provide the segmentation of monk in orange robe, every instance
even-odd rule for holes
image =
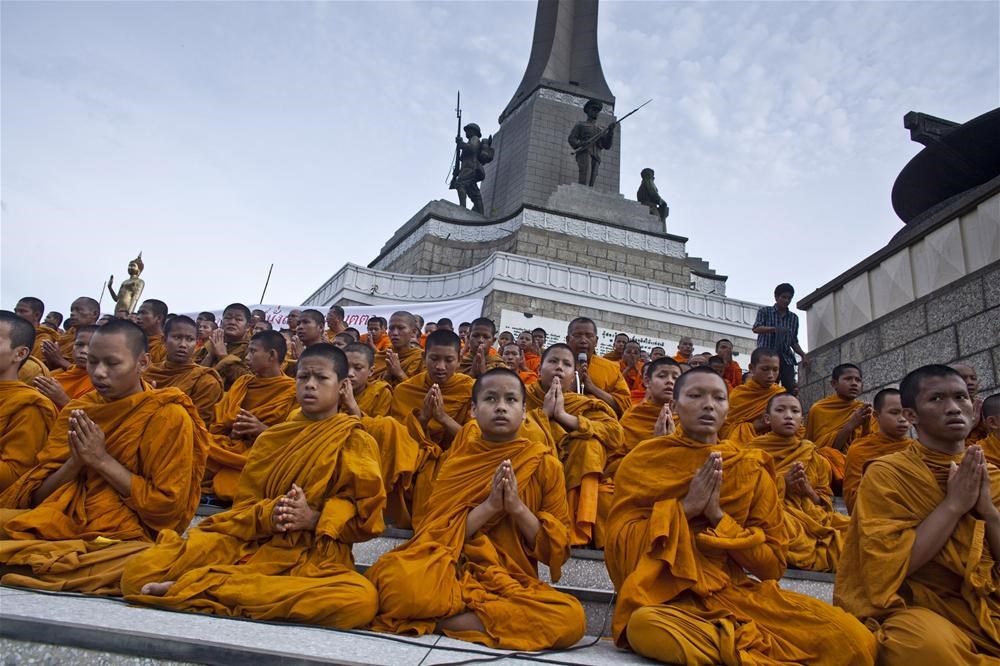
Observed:
[[[34,467],[0,496],[0,564],[6,565],[3,584],[111,595],[118,595],[122,568],[127,558],[149,547],[162,529],[185,530],[199,501],[199,482],[203,474],[208,436],[189,399],[176,388],[153,390],[140,379],[149,361],[142,329],[126,320],[114,319],[99,329],[91,338],[88,367],[95,390],[72,402],[61,412]]]
[[[950,664],[996,664],[1000,658],[1000,575],[993,553],[1000,553],[1000,469],[987,462],[979,446],[965,447],[973,418],[974,406],[961,375],[945,365],[930,365],[911,371],[899,385],[905,417],[917,430],[917,443],[871,462],[862,477],[834,588],[834,602],[867,623],[879,642],[879,664],[914,666]]]
[[[436,631],[455,638],[512,650],[535,650],[569,647],[582,637],[586,626],[582,607],[576,599],[538,580],[537,562],[548,564],[552,579],[557,581],[569,553],[567,504],[561,465],[548,444],[530,439],[520,427],[525,417],[525,388],[514,373],[506,369],[492,369],[477,379],[472,399],[476,422],[466,425],[455,440],[452,451],[440,469],[426,517],[410,541],[381,557],[365,574],[378,589],[379,609],[372,627],[378,631],[425,634]]]
[[[872,427],[872,406],[857,399],[863,390],[861,370],[855,365],[846,362],[833,368],[831,384],[835,393],[817,401],[810,407],[807,420],[805,438],[814,443],[821,454],[830,461],[833,475],[832,480],[834,489],[840,489],[844,476],[846,461],[845,454],[853,439],[870,434]]]
[[[770,398],[765,415],[769,432],[750,441],[746,446],[762,450],[770,455],[773,461],[778,495],[783,503],[783,513],[787,539],[787,560],[789,565],[804,570],[826,572],[836,571],[842,548],[843,538],[849,522],[848,517],[834,510],[828,460],[818,454],[815,445],[799,436],[803,415],[801,405],[797,397],[788,393],[783,393]]]
[[[327,329],[324,334],[327,340],[332,342],[336,335],[347,330],[347,326],[345,322],[345,311],[341,306],[333,305],[328,310],[326,317]],[[358,341],[355,335],[354,342]]]
[[[310,346],[322,343],[330,343],[324,333],[326,324],[324,316],[319,310],[309,308],[299,312],[296,321],[296,328],[291,332],[294,334],[288,344],[288,349],[283,367],[283,372],[290,377],[294,378],[296,374],[297,360],[303,351]],[[353,340],[339,343],[336,337],[331,343],[342,349],[353,342]]]
[[[425,350],[412,345],[416,323],[415,318],[409,312],[397,311],[390,316],[388,324],[388,335],[392,346],[383,351],[377,352],[371,376],[372,380],[382,380],[394,387],[400,383],[423,372]]]
[[[982,449],[988,461],[995,465],[1000,466],[1000,394],[996,394],[985,399],[981,407],[981,422],[987,431],[987,436],[977,441],[977,445]]]
[[[844,477],[842,489],[844,501],[848,511],[853,511],[857,493],[865,468],[870,461],[904,449],[915,442],[909,437],[910,425],[904,415],[899,391],[895,389],[885,389],[876,394],[873,401],[874,413],[877,419],[878,431],[854,440],[847,452]]]
[[[150,382],[157,388],[176,387],[190,397],[204,423],[209,426],[213,420],[215,407],[224,394],[222,377],[213,369],[193,363],[197,340],[197,324],[187,316],[179,315],[168,321],[164,329],[164,341],[165,358],[163,362],[151,365],[144,375],[145,379]]]
[[[79,297],[72,302],[70,310],[70,318],[66,320],[66,329],[56,342],[50,341],[43,341],[42,350],[45,365],[51,370],[62,369],[68,369],[73,362],[77,328],[81,326],[95,326],[100,316],[100,309],[98,301],[89,297]]]
[[[754,438],[767,432],[764,416],[768,402],[775,395],[786,392],[778,383],[780,358],[775,351],[763,348],[757,348],[752,352],[749,367],[750,375],[746,382],[730,391],[728,416],[719,437],[737,444],[745,444]]]
[[[210,493],[225,501],[230,501],[235,497],[240,473],[247,462],[247,455],[257,437],[269,427],[284,421],[295,406],[295,380],[281,373],[281,363],[288,351],[282,335],[274,331],[262,331],[253,336],[247,349],[246,362],[253,374],[240,377],[216,405],[210,430],[212,438],[203,486],[206,493]]]
[[[722,338],[716,342],[716,355],[722,358],[723,366],[723,378],[730,390],[731,390],[743,383],[743,372],[739,364],[733,360],[733,344],[731,340]]]
[[[616,477],[616,492],[608,526],[611,539],[604,556],[618,596],[611,630],[616,643],[647,657],[671,664],[814,664],[872,665],[877,651],[873,635],[853,617],[814,598],[781,589],[777,584],[785,569],[786,535],[770,457],[760,451],[716,439],[728,409],[727,388],[722,378],[706,367],[694,369],[680,376],[674,390],[673,410],[679,415],[682,433],[644,441],[624,459]]]
[[[646,392],[644,381],[643,363],[640,359],[641,353],[641,347],[637,341],[630,340],[625,346],[619,365],[620,371],[630,391],[631,406],[639,404],[644,400]]]
[[[684,364],[690,364],[693,355],[694,345],[692,338],[687,336],[682,336],[678,342],[676,354],[673,357],[676,362]]]
[[[259,437],[241,475],[233,508],[209,517],[182,538],[177,531],[163,531],[154,547],[130,560],[122,576],[122,589],[128,601],[166,608],[264,620],[289,620],[346,629],[366,626],[376,614],[377,598],[374,586],[354,570],[352,544],[370,539],[383,531],[382,511],[385,502],[375,441],[361,428],[358,418],[339,413],[338,397],[348,380],[345,356],[329,343],[307,347],[300,358],[295,388],[301,408],[292,419],[273,427]]]
[[[214,368],[223,379],[224,389],[229,390],[238,378],[251,373],[245,360],[249,342],[247,338],[252,315],[249,309],[241,303],[232,303],[224,309],[221,327],[214,330],[205,345],[195,353],[195,361],[204,366]]]
[[[619,418],[633,404],[629,388],[621,374],[618,363],[603,358],[594,354],[597,343],[597,328],[592,319],[580,317],[571,321],[568,327],[566,340],[576,359],[578,375],[582,384],[581,393],[598,398],[608,404]]]
[[[375,352],[383,351],[391,346],[391,341],[387,333],[387,321],[381,317],[370,317],[367,323],[368,333],[361,335],[359,342],[372,346]]]
[[[65,370],[61,369],[54,370],[50,377],[40,376],[33,379],[33,385],[37,390],[50,399],[59,411],[71,401],[80,397],[94,389],[87,371],[87,356],[89,348],[89,342],[93,334],[97,330],[98,326],[78,326],[74,328],[77,337],[73,352],[73,364]]]
[[[524,361],[525,367],[537,374],[539,366],[541,362],[540,349],[536,344],[532,331],[524,330],[517,336],[516,343],[520,348]]]
[[[630,338],[626,333],[616,333],[613,342],[612,350],[602,356],[608,360],[617,362],[622,360],[624,353],[626,344],[629,342]]]
[[[573,352],[568,345],[557,343],[547,348],[543,356],[539,381],[527,388],[528,427],[537,426],[548,435],[532,435],[531,439],[551,441],[564,469],[569,507],[571,545],[585,545],[592,542],[598,547],[602,547],[605,539],[602,515],[599,510],[602,496],[610,497],[615,488],[606,472],[608,460],[622,455],[623,433],[617,418],[609,405],[595,397],[582,395],[564,387],[572,387],[576,364]]]
[[[671,357],[662,356],[644,365],[644,380],[646,387],[646,396],[642,402],[628,409],[621,419],[624,438],[621,452],[609,457],[607,472],[610,477],[614,476],[623,458],[641,442],[656,437],[673,434],[678,424],[676,416],[671,410],[674,386],[681,373],[680,365]]]
[[[344,349],[348,363],[348,370],[352,388],[352,399],[357,405],[361,413],[357,416],[381,417],[390,414],[393,397],[392,388],[387,382],[380,380],[370,380],[374,362],[374,353],[370,345],[358,342],[347,345]]]
[[[34,345],[34,330],[29,322],[9,311],[0,311],[0,492],[6,490],[23,474],[36,465],[38,454],[45,442],[58,412],[51,400],[17,379],[18,369],[27,360]]]
[[[979,394],[980,381],[976,369],[965,363],[953,363],[948,365],[961,375],[966,384],[975,408],[972,431],[967,439],[969,445],[987,437],[989,433],[984,421],[981,410],[983,401]]]
[[[521,348],[517,343],[510,343],[501,347],[501,356],[507,368],[518,374],[519,377],[526,386],[538,381],[538,376],[536,372],[527,368]]]
[[[162,364],[166,358],[166,350],[164,344],[164,329],[168,312],[168,307],[163,301],[155,299],[147,299],[141,303],[137,312],[137,322],[147,336],[151,364]]]
[[[35,329],[35,341],[30,354],[39,362],[44,362],[44,355],[42,349],[43,342],[47,341],[54,342],[58,340],[59,335],[58,330],[42,324],[45,308],[44,304],[40,299],[33,297],[24,297],[19,300],[15,306],[14,313],[29,322]]]
[[[499,354],[493,349],[496,335],[496,325],[490,318],[480,317],[471,322],[468,337],[459,367],[459,371],[475,379],[488,370],[497,367],[506,367],[506,364]]]

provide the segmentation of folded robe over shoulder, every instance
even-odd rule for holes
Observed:
[[[224,393],[222,377],[213,369],[193,363],[179,364],[167,361],[150,366],[144,375],[145,380],[155,383],[156,388],[176,387],[190,397],[206,426],[212,423],[215,405],[220,401]]]
[[[623,460],[616,477],[616,493],[608,524],[610,542],[605,552],[607,566],[618,595],[613,622],[613,636],[620,647],[642,638],[643,653],[652,656],[674,634],[725,665],[791,663],[828,664],[872,664],[875,656],[874,638],[858,621],[843,612],[813,598],[780,589],[777,583],[784,571],[785,529],[769,456],[758,450],[748,450],[727,441],[708,445],[676,434],[644,441]],[[713,450],[722,453],[723,469],[720,503],[724,516],[714,528],[702,516],[689,521],[682,506],[692,478]],[[749,578],[745,569],[753,571],[760,581]]]
[[[50,400],[35,389],[27,386],[19,381],[0,381],[0,493],[15,483],[19,477],[35,466],[38,455],[46,441],[57,414],[55,406]]]
[[[814,443],[821,454],[830,461],[834,479],[843,481],[846,462],[845,453],[833,447],[838,432],[858,408],[862,407],[864,403],[859,400],[846,400],[834,393],[813,403],[808,412],[804,438]],[[859,426],[848,440],[848,445],[855,438],[861,436],[863,429]],[[876,422],[872,416],[873,426]]]
[[[368,384],[361,394],[355,396],[359,408],[365,416],[377,417],[382,416],[387,416],[391,410],[392,398],[392,388],[387,382],[380,380],[376,380]]]
[[[18,372],[18,381],[19,381],[29,386],[33,386],[33,378],[41,376],[49,377],[50,373],[48,369],[40,359],[33,356],[29,356],[20,368]]]
[[[980,446],[983,450],[984,454],[988,461],[996,465],[1000,466],[1000,438],[994,433],[990,433],[985,437],[976,441],[976,444]]]
[[[858,489],[866,466],[871,461],[878,458],[904,449],[911,445],[915,440],[909,438],[893,439],[883,433],[877,432],[854,440],[848,450],[846,457],[845,469],[842,489],[844,501],[848,511],[853,511]]]
[[[289,420],[270,428],[258,438],[241,476],[232,509],[207,518],[183,540],[175,531],[163,532],[156,545],[129,562],[122,577],[122,588],[128,600],[178,610],[194,610],[219,615],[270,620],[292,620],[342,628],[365,626],[376,613],[376,590],[355,570],[350,544],[370,539],[383,531],[382,512],[385,502],[376,444],[357,418],[342,413],[321,421],[308,420],[299,412]],[[310,506],[321,514],[314,530],[276,533],[271,519],[278,500],[291,490],[293,483],[301,487]],[[145,582],[176,581],[165,596],[142,595],[140,591]]]
[[[71,400],[78,398],[95,389],[94,388],[86,368],[73,365],[65,370],[54,370],[51,375],[53,379],[57,380]]]
[[[406,374],[408,378],[412,378],[424,371],[424,350],[418,347],[411,347],[399,355],[400,366]],[[376,353],[369,381],[371,383],[377,380],[383,380],[394,386],[399,383],[396,379],[386,376],[386,350]]]
[[[632,405],[632,398],[628,385],[622,376],[617,362],[608,360],[594,354],[588,362],[588,373],[592,381],[602,390],[610,394],[619,408],[619,413],[622,413]]]
[[[0,496],[0,506],[20,511],[0,510],[0,529],[5,540],[0,540],[0,563],[12,566],[29,566],[33,575],[6,574],[0,582],[48,589],[71,590],[101,594],[118,594],[121,568],[126,558],[149,546],[160,530],[186,530],[198,503],[209,438],[189,398],[177,389],[147,389],[119,400],[107,402],[95,391],[69,403],[60,414],[39,457],[38,464]],[[31,508],[31,494],[69,458],[68,421],[71,411],[81,409],[104,431],[106,451],[133,474],[129,497],[123,497],[96,471],[85,468],[76,479],[59,487],[36,507]]]
[[[813,443],[795,436],[784,437],[769,433],[748,442],[747,447],[763,450],[772,457],[775,469],[776,483],[779,496],[783,501],[784,522],[788,539],[787,562],[797,568],[812,571],[829,572],[836,571],[849,518],[833,509],[833,494],[830,484],[830,467],[828,461],[818,453]],[[808,498],[788,492],[784,477],[796,463],[801,463],[810,484],[823,503],[818,505]]]
[[[379,591],[379,612],[372,626],[377,631],[424,634],[434,631],[437,621],[472,610],[485,627],[486,632],[446,632],[450,636],[506,649],[533,650],[573,645],[583,634],[586,624],[580,602],[538,580],[537,561],[548,564],[553,581],[559,580],[561,566],[569,557],[567,505],[561,466],[547,444],[522,438],[500,444],[482,440],[477,423],[470,423],[461,430],[443,464],[428,505],[428,514],[411,540],[383,556],[365,573]],[[465,535],[467,514],[486,499],[498,465],[509,458],[517,480],[519,496],[541,523],[534,545],[525,543],[513,519],[506,515],[494,518],[473,535]]]
[[[777,384],[767,387],[763,386],[750,377],[746,382],[731,390],[729,394],[729,411],[724,425],[719,435],[721,439],[725,439],[737,444],[745,444],[758,435],[752,423],[765,412],[768,401],[775,395],[786,392],[785,388]]]
[[[148,352],[150,356],[150,362],[153,364],[163,363],[166,359],[166,349],[164,343],[164,336],[160,335],[147,336]]]
[[[614,476],[623,458],[642,441],[654,438],[656,423],[664,406],[648,401],[644,401],[632,407],[623,414],[620,422],[624,433],[623,448],[620,454],[609,457],[607,472],[609,476]],[[673,414],[675,433],[679,432],[680,425],[677,415]]]
[[[222,377],[225,390],[229,390],[239,377],[251,374],[245,360],[249,339],[243,339],[231,342],[226,341],[227,354],[211,366]],[[195,362],[201,364],[203,359],[207,356],[208,349],[204,346],[195,352]]]

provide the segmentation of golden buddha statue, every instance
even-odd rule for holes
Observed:
[[[115,314],[120,317],[122,312],[126,316],[133,314],[139,303],[144,287],[144,281],[138,277],[145,268],[140,253],[137,258],[131,261],[128,266],[129,278],[122,282],[117,292],[113,287],[114,275],[110,276],[107,286],[111,296],[115,302]]]

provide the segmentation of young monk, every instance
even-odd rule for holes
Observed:
[[[579,375],[583,385],[582,392],[606,402],[619,418],[632,404],[631,395],[617,363],[595,355],[597,340],[597,327],[593,320],[582,316],[571,321],[568,328],[566,340],[574,355]]]
[[[307,347],[299,361],[296,391],[301,410],[291,419],[268,430],[258,440],[242,473],[234,505],[231,510],[208,517],[183,540],[176,530],[162,533],[156,546],[130,561],[121,579],[127,600],[172,609],[265,620],[289,620],[339,628],[354,628],[367,625],[375,615],[378,601],[374,587],[353,569],[352,544],[370,539],[383,531],[382,510],[385,503],[376,445],[355,417],[339,413],[339,394],[348,381],[345,354],[327,343]]]
[[[386,329],[387,324],[386,320],[380,317],[372,317],[368,319],[367,326],[368,333],[361,336],[359,342],[372,345],[375,351],[383,351],[391,346],[391,342],[387,334]]]
[[[624,347],[619,365],[621,374],[625,380],[630,392],[631,406],[637,405],[644,400],[646,391],[644,380],[643,364],[640,359],[641,347],[637,341],[629,340]]]
[[[880,664],[914,666],[945,664],[995,664],[1000,656],[998,633],[1000,576],[993,553],[1000,553],[1000,470],[986,461],[979,446],[966,447],[966,438],[972,425],[973,405],[964,381],[954,369],[939,364],[910,371],[899,387],[905,416],[917,431],[917,443],[870,463],[862,477],[834,589],[834,602],[865,621],[878,640]]]
[[[536,344],[535,339],[530,331],[524,330],[517,336],[517,343],[521,350],[526,368],[536,373],[541,362],[540,349]]]
[[[646,388],[646,394],[644,400],[630,408],[622,415],[621,422],[624,436],[623,449],[620,455],[613,456],[608,462],[608,474],[613,477],[623,457],[641,442],[652,438],[674,433],[677,424],[676,417],[671,410],[671,405],[675,383],[681,374],[680,364],[670,357],[663,356],[644,366],[644,381]]]
[[[35,329],[35,341],[30,354],[40,362],[44,360],[44,355],[42,349],[42,342],[47,341],[56,342],[59,337],[58,331],[42,324],[42,319],[45,313],[44,303],[40,299],[33,297],[25,297],[18,300],[13,312],[29,322]]]
[[[650,349],[650,361],[653,361],[659,358],[666,356],[666,353],[664,348],[660,346],[655,346]]]
[[[89,297],[80,297],[72,302],[70,310],[70,318],[67,322],[67,327],[65,331],[56,342],[48,341],[43,341],[42,348],[45,363],[51,370],[62,369],[68,369],[72,363],[74,347],[76,340],[76,328],[82,326],[89,326],[96,325],[100,316],[100,309],[98,301]]]
[[[29,322],[9,311],[0,311],[0,493],[12,485],[16,480],[36,464],[38,454],[45,442],[59,411],[49,399],[17,379],[19,368],[27,360],[34,345],[35,331]]]
[[[852,511],[855,503],[857,491],[866,466],[872,460],[905,449],[915,441],[909,437],[910,425],[904,415],[899,391],[895,389],[885,389],[877,393],[873,401],[874,412],[877,419],[878,431],[856,439],[847,451],[843,484],[843,497],[848,510]]]
[[[501,347],[501,357],[508,368],[519,375],[520,379],[524,382],[526,386],[538,381],[538,377],[537,373],[527,368],[524,359],[520,345],[516,343],[511,343]]]
[[[585,631],[585,617],[580,602],[538,580],[537,562],[547,563],[553,580],[559,580],[561,565],[569,558],[567,503],[561,466],[547,443],[526,438],[520,427],[525,418],[525,388],[516,375],[507,369],[492,369],[476,380],[472,395],[475,422],[462,429],[441,469],[428,505],[428,514],[411,540],[380,558],[365,574],[378,588],[379,610],[372,627],[378,631],[424,634],[435,632],[497,648],[528,650],[568,647],[578,641]]]
[[[723,364],[723,371],[722,376],[727,385],[731,390],[742,384],[743,372],[739,364],[733,360],[733,344],[731,340],[727,339],[721,339],[716,342],[716,355],[720,357]],[[711,365],[712,358],[708,361]]]
[[[51,377],[40,376],[35,378],[33,382],[34,387],[53,402],[57,410],[61,409],[72,400],[80,397],[94,389],[87,371],[87,357],[90,339],[98,327],[93,325],[75,327],[77,337],[73,352],[73,364],[66,370],[59,369],[54,370]]]
[[[61,326],[64,318],[62,313],[55,311],[49,311],[46,315],[42,323],[53,329],[58,333],[62,333]]]
[[[573,392],[575,363],[572,350],[566,344],[556,343],[545,350],[540,368],[539,381],[527,388],[527,407],[529,411],[529,423],[546,433],[532,438],[549,440],[564,466],[570,518],[570,544],[582,546],[592,542],[600,548],[605,541],[603,515],[601,511],[602,499],[609,499],[614,490],[610,478],[606,473],[607,461],[623,454],[622,429],[612,409],[600,399]]]
[[[693,355],[694,345],[692,338],[687,336],[682,336],[678,342],[677,347],[677,351],[673,357],[678,363],[690,363]]]
[[[471,322],[463,355],[460,362],[459,371],[472,377],[476,378],[488,370],[497,367],[507,367],[500,355],[493,349],[496,333],[496,327],[493,321],[485,317],[480,317]]]
[[[353,399],[364,416],[385,416],[389,414],[392,402],[392,390],[388,383],[381,380],[375,380],[369,381],[374,361],[374,353],[370,345],[358,342],[347,345],[344,349],[348,365],[348,376],[351,381]]]
[[[737,444],[745,444],[755,437],[768,432],[764,416],[767,404],[773,396],[786,391],[778,384],[780,361],[778,354],[772,350],[757,347],[752,353],[749,367],[750,375],[747,381],[730,391],[728,416],[719,436]]]
[[[295,380],[282,373],[281,366],[287,352],[283,336],[275,331],[265,331],[254,335],[247,348],[246,361],[252,374],[240,377],[215,406],[210,431],[212,437],[203,489],[224,501],[232,501],[236,493],[240,473],[247,461],[247,454],[258,436],[269,427],[284,421],[295,406]]]
[[[166,357],[166,351],[164,345],[164,326],[167,320],[168,308],[164,302],[156,299],[147,299],[141,303],[137,312],[138,318],[138,323],[143,330],[147,337],[151,364],[162,363]]]
[[[195,359],[199,364],[215,369],[223,379],[224,387],[227,391],[239,377],[250,374],[250,371],[245,360],[248,346],[247,334],[252,315],[249,309],[241,303],[233,303],[226,307],[223,314],[221,327],[213,331],[208,341],[196,355]]]
[[[680,376],[674,388],[673,410],[680,418],[681,432],[643,442],[629,454],[618,469],[614,502],[609,519],[610,542],[604,556],[618,596],[611,630],[617,644],[650,658],[673,664],[806,664],[855,666],[874,663],[876,650],[873,635],[853,617],[816,599],[781,589],[777,583],[785,569],[785,534],[782,511],[769,458],[760,451],[717,439],[728,409],[726,383],[708,368],[696,368]]]
[[[414,335],[416,321],[411,313],[404,311],[397,311],[390,316],[388,324],[388,334],[391,346],[376,355],[371,377],[385,381],[392,387],[424,371],[423,361],[425,350],[411,345]]]
[[[965,382],[975,409],[973,421],[973,428],[967,440],[967,444],[972,444],[987,436],[988,432],[982,418],[981,409],[983,403],[983,399],[979,397],[979,389],[980,383],[977,370],[966,363],[951,363],[949,366],[960,374]]]
[[[833,394],[817,401],[810,408],[806,424],[805,438],[813,442],[821,454],[831,462],[834,489],[842,487],[846,462],[845,455],[849,446],[854,439],[870,434],[872,427],[872,406],[857,399],[864,389],[860,367],[846,362],[835,367],[832,372],[831,386],[835,389]]]
[[[508,344],[514,344],[515,340],[513,334],[509,331],[502,331],[497,337],[497,348],[502,351],[503,347]]]
[[[164,339],[165,361],[151,365],[143,377],[157,388],[176,387],[187,395],[191,399],[204,423],[209,426],[213,421],[215,405],[220,401],[224,393],[222,378],[214,369],[195,364],[193,360],[196,349],[197,333],[197,324],[187,316],[181,315],[169,319],[164,329]]]
[[[307,309],[300,312],[296,320],[296,327],[294,331],[294,336],[288,350],[284,365],[284,373],[291,377],[296,376],[296,361],[303,351],[309,346],[325,342],[329,342],[325,336],[325,320],[322,313],[314,309]],[[341,344],[333,343],[342,349],[347,343]]]
[[[797,397],[788,393],[780,393],[770,399],[764,416],[769,432],[750,441],[746,446],[762,450],[769,454],[773,460],[778,496],[782,501],[784,521],[788,543],[787,554],[788,564],[800,569],[825,572],[836,571],[842,548],[843,537],[849,522],[848,517],[835,511],[833,507],[833,494],[830,484],[830,463],[819,454],[813,444],[799,436],[803,418],[801,405]]]
[[[982,404],[981,411],[981,422],[987,432],[987,436],[977,441],[977,445],[982,449],[987,460],[994,465],[1000,466],[1000,394],[996,394],[985,399]]]
[[[0,555],[0,563],[16,569],[0,578],[4,584],[112,595],[118,594],[123,562],[136,553],[149,547],[160,530],[186,530],[199,500],[199,482],[203,474],[208,436],[188,397],[175,388],[153,390],[140,379],[148,363],[144,332],[130,321],[114,319],[94,333],[89,346],[88,367],[95,390],[68,404],[61,412],[35,465],[0,496]]]
[[[630,338],[627,333],[616,333],[615,337],[614,337],[612,350],[602,356],[604,358],[616,362],[622,360],[622,359],[626,344],[629,342]]]

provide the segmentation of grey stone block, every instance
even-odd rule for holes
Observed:
[[[993,360],[994,374],[994,386],[1000,386],[1000,346],[996,346],[991,351]]]
[[[958,324],[959,352],[963,356],[973,354],[977,352],[997,345],[1000,341],[1000,306],[986,311],[979,315],[970,318]]]
[[[798,396],[803,406],[806,411],[815,402],[823,397],[829,385],[821,381],[816,381],[804,386],[800,386]]]
[[[879,326],[883,351],[893,350],[926,334],[927,330],[926,318],[923,305],[917,305],[890,317]]]
[[[899,381],[907,372],[904,353],[903,349],[895,349],[879,356],[865,361],[860,364],[865,382],[868,386],[880,386]]]
[[[989,389],[998,385],[994,364],[994,351],[987,350],[971,356],[958,359],[956,362],[966,364],[975,369],[980,382],[980,390]]]
[[[810,383],[814,381],[826,382],[831,375],[833,368],[842,363],[841,346],[833,345],[828,348],[822,348],[816,352],[809,352],[810,365],[803,374],[805,375],[806,381]]]
[[[905,346],[904,350],[906,367],[908,371],[924,365],[939,363],[947,364],[958,356],[955,332],[953,326],[921,338]]]
[[[947,288],[944,294],[930,300],[926,304],[926,310],[927,326],[929,331],[934,331],[959,322],[982,312],[984,308],[983,289],[983,284],[980,279],[976,279],[955,289]]]
[[[872,327],[857,335],[853,336],[840,344],[840,358],[847,362],[858,363],[878,355],[881,351],[881,343],[878,327]]]
[[[983,278],[983,286],[984,298],[986,303],[986,307],[990,308],[1000,305],[1000,268],[986,273]]]

